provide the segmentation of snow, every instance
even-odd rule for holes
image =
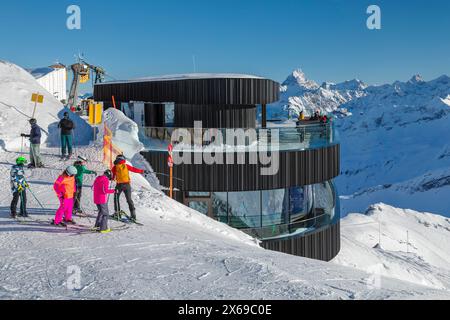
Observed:
[[[64,112],[63,105],[42,87],[38,83],[34,77],[26,71],[20,67],[11,63],[0,60],[0,149],[20,149],[22,142],[21,133],[29,133],[30,127],[28,121],[33,114],[34,104],[31,100],[32,93],[39,93],[44,95],[44,103],[37,106],[35,118],[37,118],[38,124],[43,129],[43,142],[45,142],[50,146],[55,146],[59,145],[59,132],[57,125]],[[92,129],[84,120],[77,116],[73,115],[71,117],[77,128],[75,131],[75,143],[79,145],[86,145],[93,135]]]
[[[421,213],[410,210],[399,209],[380,203],[370,207],[366,214],[351,214],[344,218],[341,225],[342,229],[342,250],[334,262],[341,265],[349,266],[368,271],[376,266],[379,273],[387,277],[393,278],[438,289],[450,290],[450,251],[448,245],[450,241],[450,219],[429,213]],[[380,230],[381,232],[381,245],[380,242]]]
[[[324,113],[330,113],[338,111],[340,106],[354,99],[365,95],[364,90],[368,87],[363,82],[357,79],[338,84],[328,83],[323,83],[321,86],[313,80],[309,80],[306,75],[301,69],[297,69],[282,83],[281,90],[280,101],[276,103],[268,105],[268,112],[269,118],[278,119],[284,119],[291,115],[297,117],[302,110],[306,116],[312,116],[317,109]]]
[[[34,221],[18,223],[8,219],[10,195],[6,193],[0,194],[0,299],[238,299],[450,299],[449,291],[382,277],[379,287],[372,287],[373,275],[364,271],[264,250],[249,236],[200,214],[166,197],[148,185],[139,187],[135,185],[133,194],[136,204],[139,219],[145,226],[132,226],[128,229],[101,235],[81,232],[75,228],[67,230],[54,228],[44,223],[53,217],[58,202],[51,188],[51,183],[67,164],[59,162],[54,149],[47,149],[43,160],[53,169],[39,169],[29,173],[29,182],[46,209],[40,209],[36,201],[30,197],[29,205]],[[96,160],[100,155],[97,147],[91,146],[78,150],[91,159],[89,167],[99,171],[103,170],[102,164]],[[86,186],[82,206],[89,214],[95,214],[94,207],[88,190],[93,181],[93,176],[86,176]],[[17,153],[13,152],[2,152],[0,156],[0,172],[7,173]],[[69,290],[71,270],[80,270],[81,286]],[[93,218],[77,218],[78,224],[93,225]],[[3,185],[7,183],[7,174],[1,174],[0,179]],[[113,228],[121,227],[117,222],[110,222]]]
[[[0,193],[0,299],[199,299],[395,299],[450,299],[447,276],[443,270],[449,258],[445,247],[449,221],[429,214],[416,214],[392,208],[393,214],[383,214],[382,219],[396,224],[385,228],[382,249],[395,251],[402,246],[394,240],[399,237],[395,227],[407,226],[411,233],[411,252],[417,255],[417,268],[422,267],[424,272],[436,273],[434,279],[429,275],[421,278],[414,268],[413,276],[399,275],[401,268],[383,274],[360,263],[370,252],[372,230],[367,229],[367,239],[352,229],[348,232],[344,221],[344,237],[360,237],[360,248],[354,252],[360,259],[355,262],[350,253],[335,260],[353,267],[316,261],[265,250],[259,247],[256,240],[241,232],[207,217],[168,198],[155,188],[155,182],[132,173],[133,192],[138,218],[145,226],[130,225],[126,229],[121,223],[110,221],[113,232],[106,235],[94,234],[81,229],[81,225],[92,226],[96,212],[89,189],[93,182],[94,176],[86,176],[82,208],[91,216],[76,219],[80,226],[65,230],[50,226],[48,222],[54,215],[58,201],[52,189],[53,180],[72,162],[60,162],[58,148],[47,145],[43,150],[43,159],[47,168],[26,172],[33,192],[43,205],[42,209],[29,192],[29,212],[32,218],[20,222],[9,219],[10,193]],[[8,64],[0,64],[0,101],[19,103],[35,89],[35,82],[25,77],[21,68]],[[140,150],[135,124],[116,110],[110,110],[105,115],[105,122],[112,126],[115,142],[121,145],[136,166],[145,164],[139,154],[131,154]],[[2,128],[0,138],[7,142],[8,148],[0,153],[0,185],[9,185],[9,169],[20,153],[20,145],[13,145]],[[82,154],[89,159],[88,168],[103,172],[101,141],[88,145],[88,140],[80,139],[86,146],[77,146],[75,155]],[[8,121],[26,122],[26,117],[4,108]],[[356,221],[371,222],[381,217],[375,210],[370,216],[352,215]],[[45,114],[49,118],[57,118],[63,107],[55,103]],[[7,77],[14,90],[4,90],[3,85]],[[398,254],[390,263],[407,258]],[[79,270],[79,286],[72,278]],[[420,265],[419,255],[427,262]],[[386,261],[381,258],[372,262]]]
[[[420,75],[416,75],[406,82],[397,81],[392,84],[368,86],[359,80],[351,80],[339,84],[325,83],[321,86],[311,80],[300,70],[295,70],[284,83],[280,102],[271,106],[270,116],[277,119],[286,118],[288,109],[295,116],[302,110],[309,114],[317,109],[337,115],[335,122],[340,137],[342,158],[341,169],[342,174],[336,180],[339,192],[342,196],[341,202],[343,215],[353,212],[363,212],[373,203],[382,202],[395,206],[450,216],[450,207],[447,200],[450,196],[450,115],[450,78],[445,75],[427,82]]]

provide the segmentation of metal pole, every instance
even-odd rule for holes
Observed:
[[[170,198],[173,199],[173,167],[170,167]]]

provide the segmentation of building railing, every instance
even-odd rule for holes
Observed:
[[[167,148],[173,137],[178,143],[174,143],[175,151],[186,152],[186,151],[195,152],[209,151],[214,152],[237,152],[263,151],[266,149],[283,151],[315,149],[331,146],[339,143],[339,137],[332,123],[314,123],[308,124],[304,124],[297,126],[288,126],[270,127],[266,129],[261,128],[251,129],[238,129],[222,128],[214,129],[196,128],[148,127],[141,127],[140,132],[141,140],[144,144],[145,148],[150,151],[167,151]]]
[[[327,212],[313,211],[316,213],[312,216],[310,215],[309,217],[297,222],[270,225],[254,228],[250,228],[242,229],[240,230],[256,238],[263,240],[267,240],[274,239],[280,237],[294,236],[298,234],[305,234],[309,232],[316,231],[321,228],[326,227],[332,224],[336,221],[336,217],[335,208],[331,212]]]

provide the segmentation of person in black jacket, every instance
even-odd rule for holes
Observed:
[[[61,140],[62,158],[69,158],[72,156],[73,150],[73,138],[72,133],[75,128],[75,124],[74,123],[69,117],[69,113],[65,111],[64,116],[64,118],[59,122],[58,126],[61,130]]]
[[[36,119],[30,119],[31,130],[29,135],[25,134],[22,134],[22,137],[25,137],[30,139],[30,161],[29,168],[42,168],[43,166],[40,153],[40,147],[42,134],[41,133],[41,129],[38,125]]]

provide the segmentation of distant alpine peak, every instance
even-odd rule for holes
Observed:
[[[417,74],[415,75],[411,78],[409,82],[412,83],[423,83],[425,82],[421,75]]]
[[[298,69],[294,70],[291,75],[287,78],[283,85],[287,85],[288,86],[293,85],[297,85],[306,89],[318,89],[319,85],[314,81],[308,79],[302,69]]]
[[[344,82],[334,85],[334,88],[338,90],[346,90],[361,91],[366,89],[369,86],[362,81],[358,79],[354,79],[352,80],[344,81]]]

